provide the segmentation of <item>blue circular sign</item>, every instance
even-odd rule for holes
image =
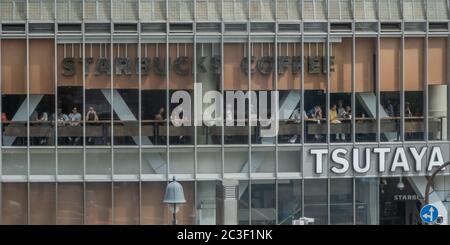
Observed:
[[[423,222],[430,223],[432,223],[436,221],[438,217],[438,209],[433,205],[429,204],[422,207],[422,208],[420,212],[420,216]]]

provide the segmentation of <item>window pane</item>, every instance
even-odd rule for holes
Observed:
[[[448,86],[447,79],[447,65],[448,63],[447,58],[448,38],[430,38],[428,45],[428,100],[429,126],[428,124],[429,132],[429,140],[446,140],[447,138],[448,110],[446,100],[447,102],[447,90]]]
[[[397,141],[401,140],[401,133],[400,116],[401,112],[400,93],[400,83],[401,61],[401,42],[400,38],[381,38],[380,43],[380,110],[379,108],[381,120],[380,124],[380,134],[381,141]]]
[[[278,186],[278,224],[285,225],[291,225],[293,220],[299,219],[301,215],[302,203],[302,195],[301,180],[277,180]]]
[[[304,188],[305,193],[304,196],[304,216],[310,218],[314,218],[314,224],[320,225],[324,225],[328,224],[328,206],[327,183],[327,179],[306,179],[304,182],[305,187]]]
[[[379,196],[379,178],[357,178],[355,181],[355,204],[356,224],[363,224],[374,225],[378,224]]]
[[[204,144],[208,145],[215,144],[221,144],[222,138],[222,131],[221,122],[223,117],[222,113],[223,108],[220,96],[216,102],[216,96],[210,97],[214,91],[221,92],[221,72],[222,68],[221,61],[221,52],[220,43],[201,43],[197,45],[197,62],[196,60],[197,68],[196,67],[197,75],[197,85],[201,84],[202,92],[201,96],[203,102],[202,107],[202,111],[197,113],[203,117],[203,123],[201,127],[197,127],[197,144]],[[209,103],[205,103],[204,99],[208,99]]]
[[[276,216],[276,189],[275,180],[269,180],[265,181],[261,180],[262,181],[251,181],[251,211],[252,225],[271,225],[275,224]]]
[[[355,45],[355,114],[354,112],[355,120],[355,141],[360,142],[372,142],[376,141],[377,129],[377,115],[376,80],[376,45],[377,43],[375,38],[356,38]]]
[[[348,225],[353,224],[353,179],[330,179],[330,224],[339,225],[347,224]]]

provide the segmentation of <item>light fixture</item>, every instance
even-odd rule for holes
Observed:
[[[179,204],[186,203],[186,200],[184,196],[184,193],[182,185],[178,182],[176,180],[174,176],[172,180],[167,186],[163,202],[164,203],[171,204],[173,205],[173,209],[171,209],[171,210],[173,214],[173,219],[172,224],[176,226],[176,218],[177,206],[175,205]]]
[[[405,187],[405,186],[402,180],[402,177],[400,177],[398,184],[397,182],[397,187],[399,190],[403,190]]]

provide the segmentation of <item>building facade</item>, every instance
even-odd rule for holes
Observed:
[[[314,218],[314,224],[416,224],[428,176],[439,166],[450,159],[448,112],[449,102],[449,2],[445,0],[0,0],[0,68],[1,85],[0,224],[171,224],[171,210],[162,202],[167,183],[174,176],[182,184],[187,203],[178,207],[178,224],[290,224],[301,217]],[[447,222],[450,196],[450,172],[446,168],[437,176],[430,200],[438,206],[443,222]],[[255,111],[260,116],[263,107],[277,127],[276,135],[264,136],[262,123],[250,123]],[[213,106],[216,124],[203,120]],[[181,102],[192,106],[192,112],[176,110]],[[208,98],[210,90],[223,96],[218,101]],[[175,126],[174,116],[179,115],[186,123]],[[224,101],[233,98],[231,107]],[[236,99],[239,94],[246,96],[243,100]]]

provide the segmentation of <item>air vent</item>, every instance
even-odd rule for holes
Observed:
[[[317,33],[323,33],[327,32],[327,23],[304,23],[304,32]]]
[[[330,26],[331,32],[350,32],[352,31],[352,27],[351,23],[331,23]]]
[[[423,32],[425,31],[425,27],[424,23],[414,22],[410,22],[412,23],[405,23],[405,27],[404,27],[406,32]]]
[[[356,22],[355,25],[355,31],[358,32],[377,32],[378,30],[378,23],[368,22],[361,22],[363,23]]]
[[[54,24],[50,23],[40,23],[36,24],[29,24],[29,32],[33,34],[50,34],[54,33]]]
[[[63,33],[81,33],[81,24],[58,24],[58,32]]]
[[[278,32],[285,33],[299,33],[300,31],[300,25],[296,24],[279,24],[278,27]]]
[[[238,195],[238,190],[236,186],[224,186],[224,199],[237,199]]]
[[[136,33],[137,31],[137,25],[135,24],[114,24],[114,32],[117,33]]]
[[[2,27],[2,32],[3,34],[14,33],[25,33],[25,25],[23,24],[3,24]]]
[[[381,31],[384,32],[397,32],[401,31],[401,23],[382,23],[381,26]]]
[[[429,31],[432,32],[447,32],[448,30],[448,23],[439,22],[437,23],[429,23]]]
[[[197,23],[196,28],[197,32],[204,33],[206,32],[211,33],[220,33],[221,31],[221,24],[219,23]]]
[[[164,23],[144,23],[142,24],[141,25],[141,32],[146,33],[166,33],[166,24]]]
[[[247,32],[247,24],[225,24],[225,32],[241,32],[239,33]]]
[[[193,31],[193,27],[192,23],[173,23],[169,25],[170,31],[170,33],[192,33]]]
[[[106,33],[110,33],[111,30],[109,29],[111,28],[109,23],[88,23],[85,25],[85,29],[86,33],[93,33],[97,34],[101,33],[105,34]]]
[[[275,24],[273,23],[251,23],[251,32],[254,33],[274,33],[275,31]]]

